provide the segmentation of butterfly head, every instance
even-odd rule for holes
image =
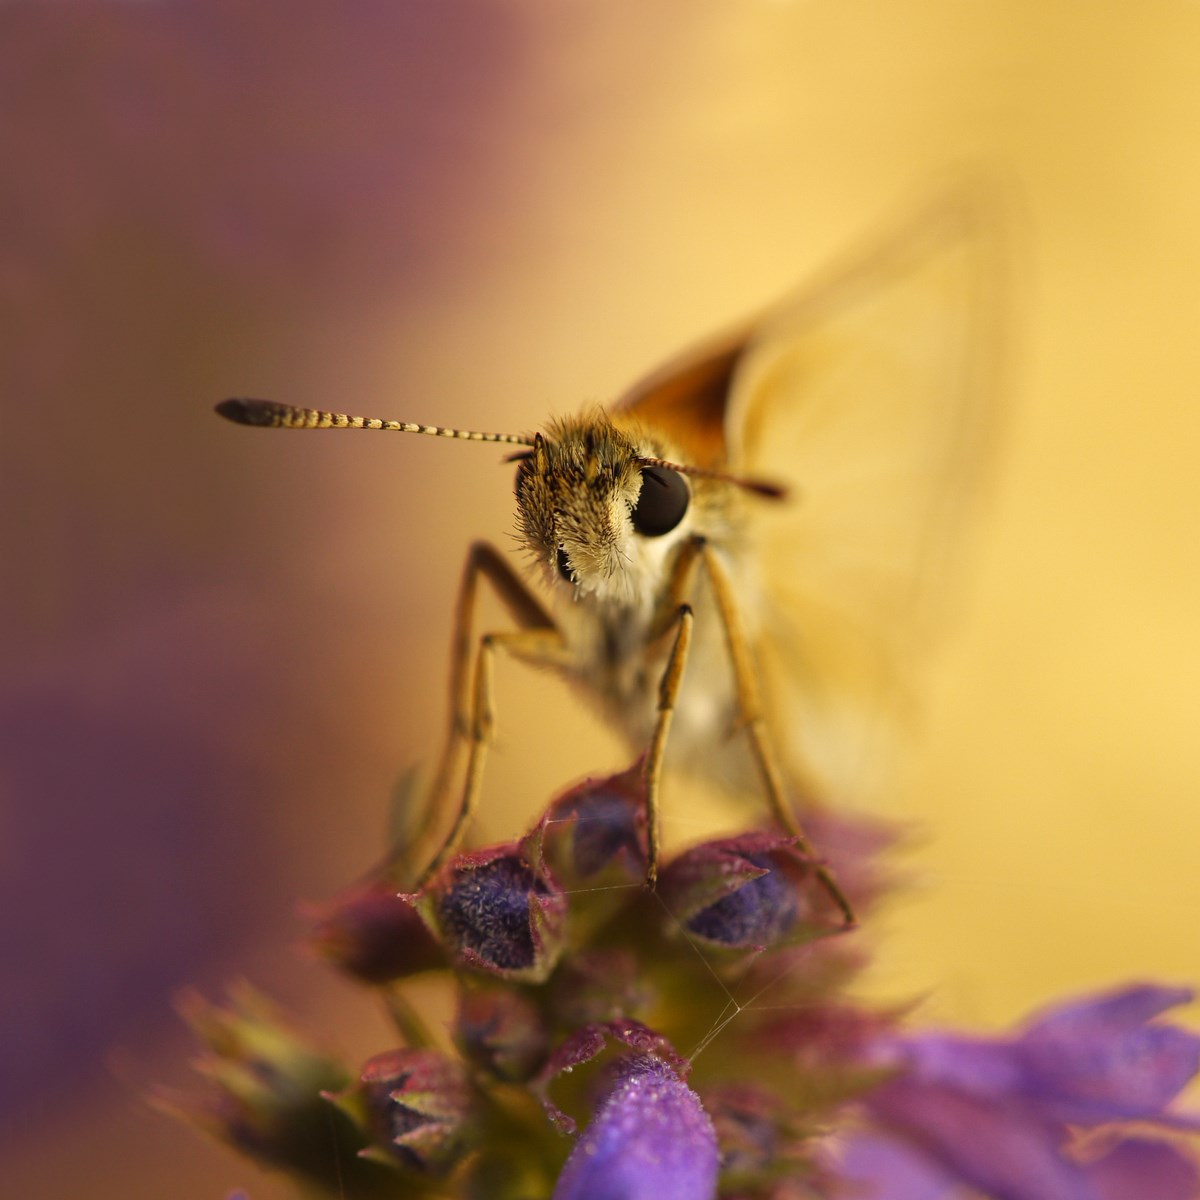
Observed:
[[[519,455],[516,489],[519,536],[558,586],[571,589],[578,598],[622,605],[639,605],[655,595],[667,554],[688,531],[693,488],[682,472],[652,457],[657,448],[645,445],[602,413],[553,423],[547,434],[536,436],[532,449]]]

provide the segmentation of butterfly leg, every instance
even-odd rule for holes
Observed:
[[[765,715],[749,644],[742,625],[732,586],[723,564],[707,543],[697,540],[697,554],[705,569],[724,631],[735,683],[740,725],[746,732],[775,819],[794,838],[801,853],[814,859],[817,880],[840,912],[847,928],[856,924],[852,906],[829,869],[817,861],[814,849],[803,832],[786,794],[782,777],[766,726]]]
[[[438,814],[451,790],[464,750],[468,751],[465,782],[455,822],[419,879],[422,887],[457,850],[477,805],[488,743],[494,723],[492,696],[492,665],[495,647],[504,647],[523,659],[555,665],[563,660],[563,639],[554,619],[498,550],[486,542],[477,542],[468,551],[455,607],[450,676],[450,721],[428,803],[430,815]],[[508,633],[492,633],[477,638],[472,632],[480,580],[487,582],[520,628]]]
[[[690,605],[683,604],[677,609],[675,637],[660,684],[656,722],[644,768],[646,796],[648,855],[646,883],[652,889],[656,883],[661,841],[659,791],[662,762],[690,645],[694,618]]]
[[[472,686],[471,676],[474,654],[473,625],[480,578],[487,580],[518,626],[525,629],[556,628],[553,617],[496,548],[489,543],[477,542],[470,547],[465,563],[456,602],[453,628],[449,693],[451,709],[449,726],[431,795],[436,798],[443,797],[448,790],[458,755],[469,736]]]
[[[469,751],[465,779],[457,813],[453,825],[419,880],[419,887],[428,883],[457,851],[478,807],[487,752],[495,726],[493,669],[496,650],[503,649],[522,661],[553,666],[561,661],[562,639],[557,627],[528,629],[486,634],[478,640],[475,664],[472,710],[467,726],[466,739]]]

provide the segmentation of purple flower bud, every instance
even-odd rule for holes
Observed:
[[[470,1063],[505,1081],[516,1082],[527,1080],[545,1061],[548,1048],[548,1034],[540,1011],[528,998],[507,986],[484,986],[460,989],[454,1032],[456,1044]]]
[[[591,878],[615,860],[626,877],[644,878],[647,862],[646,801],[643,758],[626,771],[598,780],[588,780],[558,797],[548,808],[542,822],[548,841],[552,846],[569,831],[569,870],[579,879]],[[551,850],[552,862],[562,864],[562,857]]]
[[[778,1096],[752,1083],[728,1084],[706,1093],[706,1101],[718,1138],[724,1170],[742,1176],[772,1172],[778,1174],[782,1141],[780,1126],[787,1109]]]
[[[649,1056],[667,1064],[680,1076],[686,1071],[686,1063],[665,1037],[636,1020],[620,1019],[589,1024],[575,1029],[553,1052],[534,1085],[534,1090],[541,1094],[544,1106],[553,1123],[562,1131],[573,1134],[577,1131],[577,1124],[549,1100],[547,1094],[548,1086],[555,1078],[570,1074],[577,1067],[597,1057],[606,1047],[610,1039],[633,1050],[640,1056]]]
[[[403,1048],[378,1055],[364,1065],[357,1085],[328,1098],[362,1127],[373,1144],[361,1154],[379,1161],[396,1162],[419,1171],[437,1173],[452,1167],[461,1153],[468,1130],[472,1096],[463,1066],[436,1050]]]
[[[637,955],[628,948],[620,947],[575,951],[560,964],[550,985],[549,998],[552,1010],[561,1024],[571,1029],[612,1019],[615,1014],[651,1011],[661,992],[649,981]]]
[[[464,965],[525,982],[542,982],[548,977],[561,952],[566,903],[564,895],[544,869],[532,867],[524,849],[509,845],[459,856],[441,878],[430,898],[421,900],[431,908],[432,918],[446,943]]]
[[[411,898],[397,894],[394,887],[380,881],[373,881],[348,891],[314,915],[317,922],[308,942],[311,947],[345,973],[365,983],[380,984],[446,965],[446,956],[414,907]]]
[[[343,1066],[311,1044],[260,994],[244,986],[236,991],[226,1009],[207,1003],[196,993],[187,993],[178,1001],[182,1014],[206,1048],[196,1066],[211,1084],[208,1094],[197,1101],[158,1095],[159,1106],[195,1124],[249,1156],[329,1187],[341,1179],[365,1186],[364,1170],[370,1169],[354,1158],[362,1142],[348,1122],[332,1119],[328,1106],[321,1098],[324,1091],[344,1087],[350,1076]]]
[[[809,909],[802,885],[808,874],[808,864],[794,851],[792,839],[765,833],[752,833],[707,843],[683,854],[669,864],[659,880],[659,895],[692,934],[721,947],[758,950],[784,936]]]
[[[697,1096],[668,1064],[650,1055],[633,1055],[620,1062],[611,1087],[567,1161],[553,1195],[553,1200],[710,1200],[715,1196],[719,1163],[714,1127]]]

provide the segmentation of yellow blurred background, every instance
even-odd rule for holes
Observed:
[[[909,863],[920,887],[889,913],[870,987],[880,996],[925,995],[927,1017],[995,1029],[1054,996],[1135,978],[1200,981],[1193,922],[1200,907],[1200,552],[1199,515],[1200,3],[1078,4],[983,0],[662,0],[654,5],[553,0],[244,5],[225,3],[8,4],[0,8],[0,370],[3,531],[0,885],[5,907],[1,1180],[11,1196],[212,1197],[241,1182],[260,1200],[287,1190],[142,1106],[152,1082],[182,1083],[188,1046],[169,1007],[175,989],[248,976],[353,1055],[381,1048],[386,1035],[365,1001],[296,953],[296,899],[326,897],[378,853],[389,788],[440,733],[449,606],[467,541],[508,538],[512,476],[491,449],[415,439],[255,433],[217,422],[211,403],[237,393],[484,429],[529,430],[550,414],[608,398],[668,353],[781,294],[956,166],[983,166],[1020,196],[1016,327],[1000,474],[974,546],[967,609],[931,676],[911,789],[895,807],[922,831]],[[550,744],[519,714],[561,698],[553,683],[502,672],[502,728],[479,839],[503,837],[578,774],[621,764],[622,753],[581,711]]]

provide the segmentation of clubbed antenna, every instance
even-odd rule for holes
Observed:
[[[535,442],[531,436],[480,432],[349,415],[256,399],[232,398],[215,405],[216,412],[227,419],[243,425],[300,429],[323,429],[340,428],[382,430],[492,443],[532,446]]]

